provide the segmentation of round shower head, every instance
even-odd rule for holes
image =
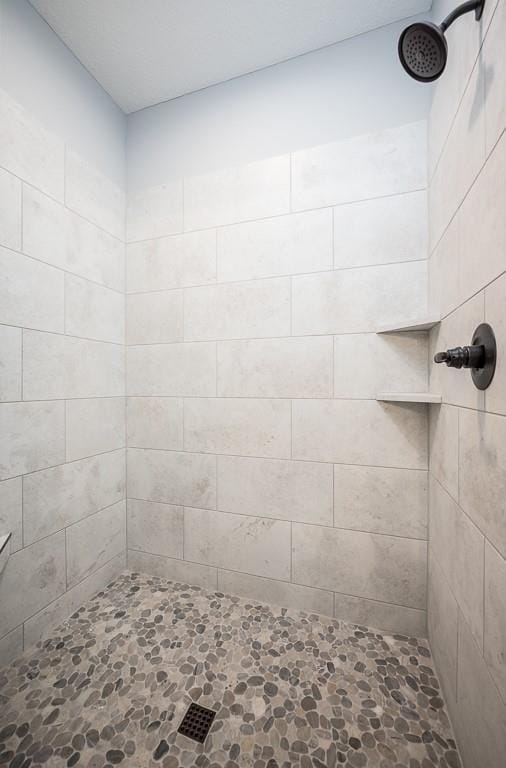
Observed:
[[[429,22],[418,22],[407,27],[401,34],[398,46],[399,58],[404,68],[409,75],[420,82],[430,82],[437,79],[445,69],[448,49],[444,34],[441,28]]]

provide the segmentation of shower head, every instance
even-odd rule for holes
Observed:
[[[460,16],[474,10],[476,20],[481,19],[485,0],[471,0],[463,3],[450,13],[439,26],[429,22],[417,22],[405,28],[399,39],[398,48],[399,57],[402,65],[407,73],[416,80],[422,82],[431,82],[439,78],[446,66],[448,49],[445,32],[452,23]]]
[[[398,50],[401,63],[408,74],[415,79],[422,82],[430,82],[438,78],[445,69],[447,58],[448,48],[445,36],[440,27],[428,22],[418,22],[407,27],[400,36]]]

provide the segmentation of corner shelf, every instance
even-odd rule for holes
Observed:
[[[0,535],[0,576],[6,565],[10,555],[10,545],[11,533]]]
[[[376,329],[376,334],[418,332],[428,331],[440,323],[440,318],[434,316],[416,320],[408,321],[401,323],[391,324],[380,326]]]
[[[442,402],[442,396],[438,394],[426,393],[378,393],[375,399],[379,401],[390,402],[422,403],[434,404],[438,404]]]

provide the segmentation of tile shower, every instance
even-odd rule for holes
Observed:
[[[0,582],[0,766],[192,766],[441,768],[498,768],[506,752],[506,543],[503,499],[506,488],[505,364],[506,140],[504,35],[506,2],[488,2],[479,30],[463,25],[451,32],[463,51],[436,85],[429,117],[231,167],[124,191],[8,94],[0,90],[0,535],[10,532],[9,555]],[[493,324],[499,344],[497,376],[485,395],[474,388],[469,375],[429,365],[435,351],[470,341],[472,331],[483,320]],[[176,733],[191,701],[218,712],[205,746]],[[441,394],[442,405],[376,399],[381,392]],[[377,333],[426,319],[433,330]],[[448,4],[440,0],[433,13],[443,16]]]

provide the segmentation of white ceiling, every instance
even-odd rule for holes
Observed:
[[[31,3],[121,108],[128,113],[288,59],[429,9],[433,0],[30,0]]]

